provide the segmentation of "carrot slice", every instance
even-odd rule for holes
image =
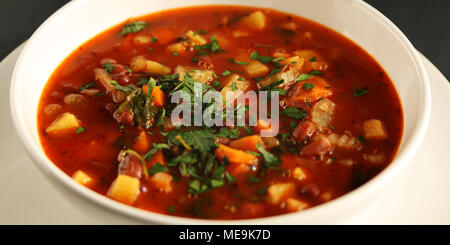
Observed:
[[[162,152],[163,151],[158,151],[151,159],[148,163],[148,166],[152,166],[157,163],[162,164],[160,165],[165,165],[166,163],[165,157],[164,156]]]
[[[152,141],[150,137],[145,131],[141,131],[139,134],[133,147],[134,150],[140,153],[144,153],[148,151],[150,148],[152,144]]]
[[[154,86],[150,97],[154,99],[153,101],[155,106],[160,107],[161,107],[164,105],[165,101],[165,95],[161,88],[157,86]],[[144,85],[143,88],[144,93],[147,94],[148,90],[148,85]]]
[[[233,148],[240,149],[240,150],[249,151],[258,152],[256,146],[258,143],[263,146],[264,146],[264,143],[262,139],[259,135],[251,135],[253,136],[248,136],[232,141],[229,146]]]
[[[251,154],[241,150],[231,148],[226,146],[222,144],[219,144],[219,146],[216,150],[215,153],[218,159],[223,159],[226,157],[231,164],[246,164],[253,165],[257,162],[257,157]]]

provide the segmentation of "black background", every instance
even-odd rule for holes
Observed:
[[[450,76],[450,0],[365,0],[370,4],[376,8],[385,15],[404,32],[416,48],[435,64],[448,79]],[[22,42],[29,38],[36,28],[49,16],[69,0],[0,0],[0,60],[3,58]]]

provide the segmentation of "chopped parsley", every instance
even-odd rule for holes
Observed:
[[[130,33],[135,33],[143,30],[147,27],[147,23],[144,21],[133,21],[135,22],[131,22],[124,25],[124,27],[121,32],[120,35],[123,36]]]
[[[273,57],[265,56],[260,56],[258,52],[255,51],[251,53],[249,57],[250,57],[250,59],[254,60],[258,60],[263,63],[267,63],[273,61],[274,59]]]
[[[256,178],[256,177],[250,174],[247,175],[249,182],[254,183],[261,183],[260,179]]]
[[[240,61],[236,60],[235,62],[236,64],[245,65],[249,65],[249,62],[244,61]]]
[[[275,155],[265,150],[265,148],[259,143],[257,143],[256,146],[257,150],[261,153],[264,161],[263,162],[264,166],[269,167],[267,168],[272,168],[277,166],[281,163],[281,159]]]
[[[299,120],[305,118],[307,115],[307,113],[301,109],[300,108],[288,107],[281,112],[288,117]]]
[[[305,83],[304,82],[303,87],[305,90],[310,90],[314,88],[314,84],[312,83]]]
[[[153,175],[160,172],[167,172],[169,169],[165,166],[159,163],[155,163],[148,171],[150,175]]]
[[[104,69],[109,73],[111,74],[114,68],[114,64],[113,66],[110,62],[106,62],[104,65]]]
[[[231,129],[224,127],[222,128],[221,128],[219,132],[216,136],[221,137],[233,139],[237,139],[239,136],[239,131],[236,129]]]
[[[80,126],[76,129],[75,133],[78,134],[79,134],[85,131],[85,128],[81,126]]]
[[[225,70],[222,74],[222,76],[227,76],[231,74],[231,71],[227,70]]]
[[[82,91],[91,87],[93,87],[97,86],[97,84],[93,82],[86,84],[81,87],[80,90],[81,91]]]

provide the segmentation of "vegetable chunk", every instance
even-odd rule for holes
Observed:
[[[175,73],[178,73],[180,82],[181,80],[182,82],[184,78],[186,74],[187,74],[195,80],[201,83],[207,83],[211,82],[214,78],[214,73],[212,70],[200,69],[202,70],[191,67],[178,65],[175,69]]]
[[[129,175],[119,174],[115,181],[112,184],[108,191],[107,195],[112,198],[123,203],[131,205],[135,203],[140,193],[140,182],[138,178],[127,176]]]
[[[231,148],[222,144],[219,144],[219,146],[216,150],[215,153],[218,159],[222,160],[226,157],[230,163],[237,164],[245,164],[254,165],[257,161],[257,157],[244,151]]]
[[[269,72],[269,68],[260,62],[258,61],[252,61],[248,63],[250,64],[244,67],[249,76],[256,78],[254,77],[259,77],[265,75]]]
[[[144,72],[152,74],[161,75],[165,75],[170,74],[171,70],[170,68],[157,62],[148,59],[143,56],[138,56],[133,58],[131,62],[130,67],[133,71],[140,72]]]
[[[304,103],[307,101],[311,103],[315,102],[320,99],[323,99],[332,95],[332,91],[330,86],[325,80],[321,78],[316,76],[312,76],[311,78],[305,81],[299,82],[289,91],[287,101],[290,104],[297,104],[302,102]]]
[[[158,172],[149,178],[149,182],[153,188],[157,189],[159,191],[164,193],[168,193],[172,191],[172,181],[173,177],[169,174],[164,172]]]
[[[50,126],[45,129],[46,133],[50,135],[54,135],[54,136],[70,132],[74,132],[80,125],[80,124],[77,118],[73,114],[69,113],[63,113],[56,119],[52,122]]]
[[[229,146],[233,148],[248,151],[258,152],[256,146],[259,142],[260,145],[264,146],[264,143],[262,139],[259,135],[251,135],[253,136],[248,136],[232,141]]]
[[[91,185],[93,181],[93,179],[87,174],[83,171],[82,170],[78,170],[73,174],[72,178],[77,182],[87,187]]]
[[[376,139],[380,140],[387,139],[388,137],[385,127],[383,122],[377,119],[371,119],[369,120],[368,120],[363,123],[363,127],[365,138],[370,139]]]
[[[294,195],[295,189],[295,184],[293,183],[279,183],[277,184],[273,184],[267,189],[268,201],[270,204],[275,205],[280,205],[283,201],[284,203],[285,199],[293,195]]]
[[[238,80],[239,79],[239,75],[235,74],[233,74],[229,79],[225,86],[222,89],[220,93],[224,102],[224,106],[226,106],[234,102],[235,98],[236,99],[246,91],[250,86],[250,82]],[[227,92],[233,92],[231,97],[228,101],[226,96]]]
[[[316,103],[313,107],[311,115],[312,115],[312,122],[314,122],[319,130],[321,130],[328,126],[332,119],[332,117],[334,113],[335,103],[334,104],[331,100],[325,99]]]
[[[304,209],[308,207],[309,205],[309,204],[303,201],[293,198],[288,198],[286,201],[286,208],[291,212],[299,211]]]
[[[262,30],[266,25],[266,18],[264,14],[260,11],[256,11],[244,18],[243,21],[244,24],[251,29],[256,30]]]

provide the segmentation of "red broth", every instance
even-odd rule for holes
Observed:
[[[240,219],[270,216],[303,210],[334,199],[362,185],[380,172],[393,160],[400,143],[403,127],[402,108],[396,91],[389,77],[376,61],[358,45],[327,27],[303,18],[269,9],[231,6],[204,6],[169,10],[131,19],[96,36],[82,45],[65,59],[54,72],[43,90],[38,109],[38,126],[41,143],[46,155],[64,172],[95,192],[144,210],[178,216],[214,219]],[[239,81],[248,86],[245,90],[259,90],[274,76],[289,72],[295,76],[293,81],[286,81],[277,87],[285,92],[280,98],[281,124],[279,135],[271,138],[257,138],[262,125],[222,129],[218,126],[207,132],[210,138],[200,138],[202,145],[212,144],[203,152],[200,145],[190,142],[190,135],[168,124],[160,124],[162,107],[170,111],[170,88],[180,83],[183,78],[170,80],[166,75],[174,74],[177,66],[189,67],[191,76],[196,72],[205,72],[207,79],[202,82],[219,91],[237,74]],[[137,98],[142,91],[143,81],[147,84],[150,77],[155,79],[159,92],[148,105],[158,111],[145,125],[136,119],[141,116],[135,107],[117,113],[125,98]],[[164,67],[139,66],[134,59],[141,55],[144,62],[155,61]],[[182,155],[193,156],[195,163],[184,160],[176,162],[175,158]],[[120,36],[125,24],[135,25],[131,32]],[[107,82],[116,81],[107,89],[98,74],[103,74]],[[186,130],[197,130],[198,136],[204,137],[204,126]],[[157,106],[159,94],[166,100],[162,106]],[[264,150],[254,148],[259,141]],[[182,140],[168,138],[178,135]]]

